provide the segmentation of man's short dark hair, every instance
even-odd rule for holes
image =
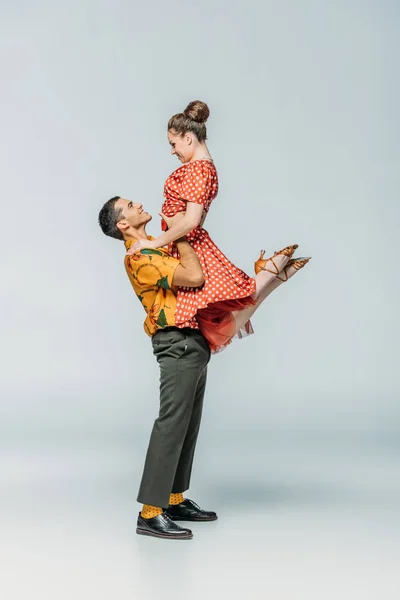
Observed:
[[[99,213],[98,221],[101,228],[104,234],[113,238],[120,240],[124,240],[122,233],[118,227],[117,228],[117,224],[122,218],[123,208],[115,208],[115,204],[120,198],[120,196],[115,196],[106,202],[101,209]]]

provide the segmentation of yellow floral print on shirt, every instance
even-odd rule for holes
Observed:
[[[176,296],[172,289],[172,283],[175,270],[179,263],[177,259],[172,257],[165,249],[144,249],[139,253],[125,257],[125,267],[131,283],[147,314],[144,326],[145,331],[151,337],[158,329],[170,326],[175,326]],[[125,245],[128,250],[136,240],[125,241]]]

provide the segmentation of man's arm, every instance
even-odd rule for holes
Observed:
[[[174,286],[200,287],[205,281],[203,272],[198,257],[190,245],[185,238],[181,238],[175,242],[177,248],[180,256],[180,261],[175,270],[172,282]]]

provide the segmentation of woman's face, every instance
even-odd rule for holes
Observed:
[[[172,129],[168,133],[168,140],[171,147],[171,154],[176,156],[183,164],[189,162],[193,156],[194,152],[194,147],[192,135],[189,133],[187,133],[182,136],[180,134],[176,134]]]

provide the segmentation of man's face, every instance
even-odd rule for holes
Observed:
[[[114,206],[116,210],[122,209],[122,213],[120,219],[120,224],[127,224],[132,227],[136,229],[142,227],[148,223],[152,218],[150,214],[144,211],[141,203],[135,203],[127,199],[121,198],[117,200]]]

